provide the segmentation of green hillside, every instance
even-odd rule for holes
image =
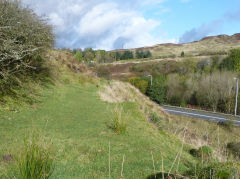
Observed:
[[[102,102],[98,94],[99,88],[96,84],[90,83],[83,84],[77,81],[80,75],[75,75],[74,77],[70,77],[68,83],[65,76],[65,84],[50,85],[48,88],[43,88],[42,94],[38,102],[26,107],[19,107],[16,113],[10,109],[1,111],[0,124],[1,128],[0,137],[1,142],[0,147],[0,156],[11,154],[13,156],[17,155],[22,148],[24,136],[28,135],[30,131],[40,131],[41,135],[51,139],[56,152],[56,167],[52,178],[108,178],[108,153],[109,141],[111,148],[111,174],[112,178],[120,178],[122,157],[125,155],[124,173],[124,178],[144,178],[153,173],[151,150],[153,153],[157,172],[160,170],[162,157],[164,161],[164,166],[165,172],[169,170],[177,154],[181,149],[182,143],[180,139],[157,128],[146,120],[143,112],[139,110],[139,104],[135,102],[123,102],[120,104],[123,108],[125,115],[127,112],[127,132],[122,135],[114,133],[108,126],[108,124],[114,116],[113,110],[117,104],[113,103]],[[179,165],[179,172],[186,171],[193,163],[194,159],[188,152],[189,147],[185,144]],[[6,163],[2,160],[0,163],[1,178],[6,175],[17,176],[16,172],[5,170],[14,167],[14,162]],[[176,161],[171,172],[176,170],[177,165]]]

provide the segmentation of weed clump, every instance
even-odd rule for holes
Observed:
[[[109,128],[113,130],[114,132],[118,134],[122,134],[126,133],[127,129],[127,119],[128,115],[126,114],[124,114],[124,110],[122,106],[114,106],[116,107],[112,110],[113,116],[113,117],[109,125]]]
[[[234,125],[234,124],[233,120],[230,119],[228,120],[218,122],[218,126],[219,125],[225,128],[225,129],[230,131]]]
[[[198,149],[192,149],[188,152],[193,156],[196,157],[204,161],[211,161],[213,158],[213,151],[210,147],[206,146],[203,146]]]
[[[161,129],[161,120],[159,116],[158,117],[157,113],[153,112],[150,114],[150,119],[153,123],[157,125],[158,129]]]
[[[19,177],[23,179],[46,179],[50,178],[54,170],[54,158],[51,147],[43,141],[40,137],[41,136],[34,135],[24,141],[24,148],[22,152],[21,151],[19,157],[16,157],[18,172]]]
[[[239,164],[230,162],[223,163],[221,162],[213,162],[211,163],[204,163],[206,164],[199,163],[193,167],[188,171],[187,171],[185,175],[190,177],[197,178],[217,178],[226,179],[235,177],[233,178],[239,178]]]

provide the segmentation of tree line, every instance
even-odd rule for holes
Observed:
[[[128,50],[112,52],[110,52],[103,50],[94,50],[91,48],[85,48],[84,50],[80,49],[74,49],[72,52],[75,58],[81,62],[86,62],[88,63],[92,62],[103,63],[110,63],[116,61],[125,60],[136,59],[149,58],[153,56],[149,50],[136,50],[136,52]]]
[[[240,78],[240,49],[233,49],[226,58],[221,58],[219,55],[214,57],[197,61],[197,59],[187,59],[180,62],[168,62],[152,63],[147,66],[144,64],[137,64],[130,69],[139,75],[137,77],[128,79],[129,82],[141,90],[140,91],[147,95],[154,101],[160,104],[167,104],[179,106],[187,106],[197,108],[199,108],[228,113],[234,113],[235,98],[236,92],[236,78]],[[142,75],[147,73],[153,75],[153,85],[150,84],[150,78]],[[240,113],[240,103],[238,106],[238,110]]]

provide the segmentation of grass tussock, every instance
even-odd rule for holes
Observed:
[[[53,150],[51,144],[48,143],[42,139],[42,136],[36,134],[32,134],[28,139],[25,139],[24,144],[23,150],[20,152],[19,156],[16,157],[18,172],[19,177],[23,179],[46,179],[50,178],[53,173],[54,169],[54,155]]]
[[[115,133],[120,134],[125,134],[127,131],[128,122],[126,121],[128,121],[128,117],[129,117],[128,113],[124,111],[123,107],[120,105],[116,105],[112,111],[113,117],[109,125],[109,128],[113,130]]]

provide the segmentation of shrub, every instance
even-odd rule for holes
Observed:
[[[52,174],[54,170],[54,159],[51,147],[50,147],[43,142],[40,136],[33,135],[33,136],[24,142],[24,148],[19,157],[17,157],[17,164],[20,178],[25,179],[43,179],[41,178],[49,179]]]
[[[200,147],[197,151],[197,157],[205,161],[210,161],[213,157],[213,150],[208,146],[204,146]]]
[[[149,86],[149,82],[144,78],[129,78],[128,81],[130,83],[140,90],[143,94],[146,94],[148,86]]]
[[[239,164],[237,163],[225,162],[227,163],[216,162],[212,162],[214,163],[209,163],[205,164],[199,163],[195,166],[194,166],[188,171],[184,174],[192,178],[217,178],[226,179],[234,177],[240,178],[238,171],[239,171]]]
[[[81,62],[85,59],[83,59],[83,55],[82,52],[78,51],[77,51],[74,56],[79,62]]]
[[[106,66],[101,66],[97,67],[97,76],[103,78],[107,79],[108,81],[110,78],[110,71],[108,67]]]
[[[114,132],[118,134],[122,134],[126,133],[127,129],[127,120],[128,116],[124,111],[122,106],[115,106],[115,107],[112,112],[113,116],[113,117],[109,125],[109,128],[113,130]]]
[[[127,51],[129,50],[125,51],[124,52],[121,56],[120,58],[121,60],[134,59],[134,56],[132,51]]]
[[[198,149],[192,149],[188,152],[193,156],[196,157],[202,160],[209,161],[213,159],[213,152],[211,148],[207,146],[203,146]]]
[[[227,148],[229,152],[230,152],[235,156],[240,157],[240,142],[236,143],[235,142],[231,142],[227,144]]]
[[[181,52],[181,57],[184,57],[185,55],[184,51]]]
[[[148,58],[152,56],[151,52],[149,50],[145,51],[141,50],[137,50],[136,53],[136,58],[139,59],[144,58]]]
[[[228,119],[229,120],[226,120],[218,122],[218,126],[219,125],[223,127],[227,130],[231,130],[234,124],[232,120]]]
[[[239,72],[240,70],[240,49],[232,49],[230,52],[230,53],[227,58],[225,58],[219,66],[220,69],[234,70]]]
[[[148,88],[146,93],[150,98],[152,100],[160,104],[163,104],[165,102],[166,98],[166,92],[165,81],[165,77],[161,76],[159,76],[154,78],[153,79],[153,84]]]
[[[54,36],[52,32],[52,27],[48,25],[45,19],[36,15],[32,10],[23,7],[20,3],[20,1],[0,0],[0,25],[1,29],[0,34],[0,79],[7,79],[9,76],[27,71],[33,71],[37,69],[42,63],[42,58],[37,58],[42,55],[49,48],[53,47],[54,41]]]
[[[189,153],[193,156],[196,157],[197,157],[198,150],[196,149],[190,149]]]

